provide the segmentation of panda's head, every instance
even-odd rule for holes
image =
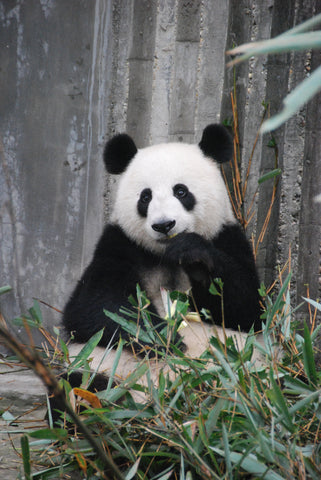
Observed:
[[[220,170],[219,164],[228,161],[232,157],[233,145],[230,135],[225,128],[219,125],[209,125],[204,131],[199,146],[180,143],[161,144],[137,150],[134,141],[126,134],[119,134],[112,138],[105,147],[104,156],[105,165],[109,173],[121,175],[116,195],[111,221],[120,226],[127,235],[138,244],[154,252],[163,251],[169,238],[181,232],[195,232],[208,239],[213,238],[225,225],[235,221],[225,185]]]

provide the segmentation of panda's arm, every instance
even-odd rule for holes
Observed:
[[[210,311],[215,323],[220,324],[223,320],[222,310],[224,313],[224,322],[226,327],[235,329],[239,328],[243,331],[249,331],[253,324],[256,331],[261,329],[260,316],[259,296],[258,291],[259,283],[252,250],[241,228],[237,223],[229,226],[225,226],[222,230],[212,241],[206,240],[198,234],[192,233],[181,234],[173,238],[166,251],[166,260],[181,264],[189,276],[191,282],[193,298],[198,309],[205,308]],[[209,293],[210,282],[217,277],[223,281],[223,297]]]
[[[113,321],[104,314],[104,309],[118,313],[121,307],[133,308],[129,302],[128,297],[136,294],[136,286],[139,281],[138,274],[139,270],[138,265],[143,259],[139,257],[143,253],[125,236],[119,227],[108,225],[98,243],[92,260],[83,275],[66,306],[63,315],[63,325],[69,333],[73,333],[76,342],[86,342],[96,332],[104,327],[104,333],[100,344],[106,347],[113,338],[113,342],[119,341],[120,334],[124,339],[128,339],[128,335]],[[153,306],[150,306],[151,313],[155,313]]]

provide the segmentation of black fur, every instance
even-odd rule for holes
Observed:
[[[107,225],[98,243],[91,263],[87,268],[65,308],[63,316],[63,323],[68,332],[73,332],[75,341],[80,343],[88,341],[93,334],[104,328],[104,332],[100,344],[104,346],[108,345],[112,338],[114,342],[118,342],[120,335],[126,340],[130,339],[127,333],[118,329],[116,324],[104,314],[103,309],[118,313],[121,307],[133,308],[128,299],[130,295],[136,296],[136,285],[142,281],[141,275],[142,267],[149,269],[159,263],[160,259],[140,248],[123,233],[119,226]],[[152,305],[148,308],[152,314],[157,315],[156,308]],[[153,320],[156,327],[159,323],[159,318],[154,315]]]
[[[61,399],[54,396],[50,390],[49,395],[50,407],[51,415],[54,426],[58,427],[60,422],[63,421],[62,413],[66,412],[65,411],[65,406]],[[108,384],[108,379],[105,375],[97,373],[94,378],[87,390],[94,393],[102,391],[106,389]],[[64,373],[58,377],[69,381],[68,382],[74,387],[80,387],[82,384],[82,378],[83,374],[79,371],[76,371],[69,374]],[[49,415],[47,412],[46,419],[49,420]],[[72,428],[72,425],[68,423],[68,427]]]
[[[125,133],[115,135],[112,139],[108,141],[105,147],[103,156],[105,165],[108,172],[112,174],[119,174],[123,173],[137,152],[137,148],[132,138]],[[219,163],[223,163],[228,161],[232,158],[233,152],[233,143],[231,135],[224,126],[216,124],[211,124],[206,127],[203,132],[201,141],[199,142],[199,146],[205,155],[214,159]]]
[[[176,184],[173,188],[173,194],[181,203],[187,211],[191,211],[195,207],[196,201],[194,196],[184,184]],[[150,188],[145,188],[141,193],[137,205],[137,210],[139,214],[143,217],[147,217],[148,207],[152,199],[152,192]]]
[[[221,125],[215,124],[211,124],[206,127],[203,132],[202,138],[199,144],[199,146],[205,155],[214,159],[219,163],[224,163],[232,159],[233,153],[233,143],[231,135],[225,127]]]
[[[253,325],[255,331],[261,330],[259,298],[258,290],[259,283],[253,256],[251,248],[240,226],[236,225],[225,226],[221,232],[211,241],[206,240],[196,233],[184,233],[172,238],[165,252],[165,259],[171,264],[180,264],[189,276],[192,286],[192,294],[197,307],[206,309],[210,311],[215,324],[222,324],[222,310],[221,297],[210,294],[208,290],[211,281],[216,278],[220,278],[223,282],[223,298],[225,327],[248,332]]]
[[[173,187],[173,192],[175,197],[178,198],[186,210],[189,211],[193,210],[194,207],[196,203],[196,200],[194,196],[184,184],[178,184]]]
[[[124,172],[130,162],[137,152],[137,148],[134,142],[130,136],[124,133],[115,136],[109,141],[107,143],[105,147],[103,157],[106,168],[109,173],[114,174],[120,174]]]
[[[224,227],[221,233],[210,242],[195,233],[182,233],[170,240],[164,256],[160,256],[147,252],[129,239],[119,226],[107,225],[96,249],[92,262],[88,267],[65,308],[63,322],[68,332],[73,332],[75,342],[86,342],[97,331],[104,328],[101,345],[106,346],[112,340],[117,343],[120,335],[127,340],[129,336],[104,314],[103,308],[117,313],[121,307],[131,307],[127,297],[136,293],[136,285],[142,282],[141,272],[163,265],[174,271],[181,265],[189,276],[192,286],[192,293],[197,306],[209,309],[216,324],[222,324],[221,305],[220,297],[211,295],[208,290],[212,279],[220,277],[224,283],[223,297],[224,303],[224,321],[226,327],[248,331],[253,324],[256,331],[260,329],[260,313],[258,291],[259,285],[252,252],[244,233],[238,225]],[[158,325],[160,321],[155,308],[152,303],[149,308],[155,325]]]
[[[137,204],[137,210],[139,214],[143,217],[147,217],[147,213],[149,204],[152,198],[152,193],[151,189],[147,188],[141,192],[140,197]]]

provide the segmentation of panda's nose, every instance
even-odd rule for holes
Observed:
[[[154,223],[152,226],[153,230],[160,233],[166,234],[175,226],[176,222],[177,221],[173,220],[171,221],[166,221],[158,223]]]

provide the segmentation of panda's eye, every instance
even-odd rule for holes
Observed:
[[[180,201],[184,208],[188,211],[192,211],[196,203],[196,200],[194,196],[190,190],[188,189],[186,185],[182,184],[176,184],[173,188],[173,193],[176,198]]]
[[[173,189],[174,196],[179,199],[185,198],[189,191],[188,189],[185,185],[181,184],[178,184],[174,186]]]
[[[146,204],[150,202],[152,198],[152,194],[151,190],[147,188],[142,191],[140,195],[140,199],[139,201]]]
[[[147,217],[147,215],[149,204],[152,199],[152,193],[151,189],[147,188],[145,188],[145,189],[141,191],[139,199],[137,204],[137,208],[139,215],[143,217]]]

